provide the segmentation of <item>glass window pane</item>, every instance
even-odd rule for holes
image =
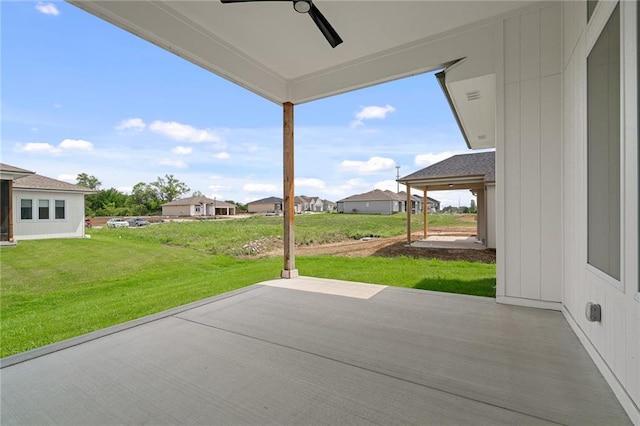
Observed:
[[[49,200],[39,200],[38,203],[38,218],[41,220],[45,220],[49,219]]]
[[[620,279],[620,55],[619,4],[614,11],[590,53],[587,60],[588,134],[588,263],[616,279]]]
[[[55,219],[65,219],[65,201],[63,200],[56,200],[55,203]]]
[[[32,200],[30,199],[22,199],[21,202],[21,219],[24,220],[29,220],[33,219]]]

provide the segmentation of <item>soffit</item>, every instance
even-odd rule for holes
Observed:
[[[334,49],[330,47],[309,16],[295,12],[290,2],[266,1],[223,5],[218,0],[200,1],[143,1],[69,0],[75,5],[254,92],[277,103],[288,101],[300,103],[438,68],[446,61],[460,59],[459,52],[451,51],[451,58],[444,53],[419,59],[417,51],[408,61],[401,55],[416,46],[476,25],[536,2],[518,1],[437,1],[315,0],[315,4],[345,41]],[[354,69],[350,75],[344,69]]]

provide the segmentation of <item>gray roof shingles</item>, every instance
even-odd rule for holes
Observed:
[[[33,174],[34,172],[14,166],[3,163],[0,163],[0,171],[23,173]]]
[[[161,205],[164,206],[178,206],[189,205],[212,204],[216,203],[216,207],[235,207],[235,205],[221,201],[202,196],[195,196],[182,199],[178,199]]]
[[[403,201],[404,199],[396,193],[390,191],[386,191],[375,189],[375,190],[365,193],[353,195],[349,197],[339,200],[339,202],[352,201]]]
[[[51,191],[74,192],[89,194],[95,193],[97,191],[81,186],[35,174],[33,174],[15,179],[12,186],[16,189],[31,189]]]
[[[420,179],[455,177],[477,175],[484,175],[484,182],[495,182],[495,150],[488,152],[484,152],[468,154],[461,154],[453,156],[408,175],[398,180],[401,181]]]

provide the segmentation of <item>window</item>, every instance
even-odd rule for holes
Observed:
[[[620,155],[620,92],[621,88],[620,75],[620,17],[618,4],[587,58],[587,136],[588,234],[588,263],[601,271],[618,280],[620,279],[620,249],[621,237],[620,216],[621,212]]]
[[[40,199],[38,202],[38,219],[41,220],[48,220],[49,218],[49,200],[44,200]]]
[[[32,220],[33,218],[33,201],[30,199],[21,199],[21,219],[24,220]]]
[[[65,219],[65,200],[55,200],[55,219]]]

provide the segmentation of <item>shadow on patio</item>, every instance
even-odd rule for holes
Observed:
[[[270,281],[151,317],[2,360],[2,424],[383,424],[629,424],[628,417],[560,312],[495,304],[493,299],[310,278]]]

